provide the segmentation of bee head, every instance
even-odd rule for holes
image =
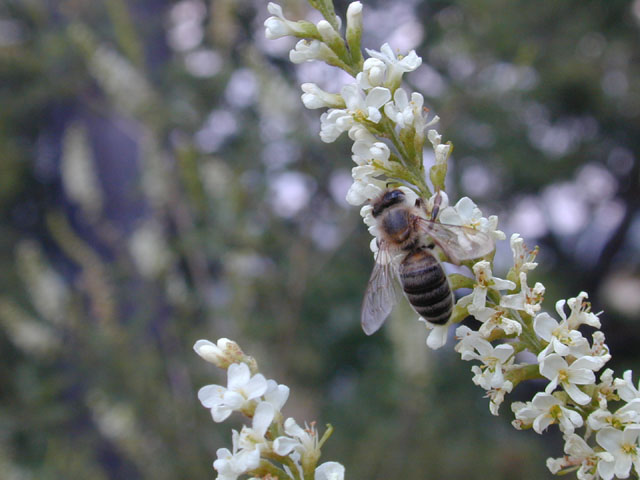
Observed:
[[[383,211],[392,206],[398,204],[405,202],[405,194],[401,190],[397,189],[392,190],[387,190],[372,204],[373,206],[372,214],[374,218],[379,216]]]

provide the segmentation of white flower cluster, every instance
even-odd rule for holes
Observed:
[[[490,263],[486,261],[477,262],[473,267],[475,284],[472,292],[458,301],[457,306],[464,308],[482,324],[477,331],[463,325],[456,329],[457,344],[455,348],[464,360],[475,360],[480,363],[472,367],[473,382],[487,391],[491,411],[495,416],[504,398],[521,381],[532,378],[546,378],[548,382],[544,391],[537,393],[529,402],[515,402],[510,406],[515,416],[513,426],[519,429],[531,428],[541,435],[551,424],[557,424],[565,439],[565,457],[547,460],[547,467],[555,474],[576,470],[579,480],[628,478],[632,466],[640,473],[639,437],[640,433],[640,391],[633,385],[631,371],[625,372],[622,379],[613,377],[611,369],[604,370],[598,380],[596,375],[611,358],[597,315],[591,312],[586,293],[556,303],[557,320],[540,308],[545,289],[541,283],[528,287],[527,273],[538,265],[534,261],[536,252],[528,252],[517,233],[510,239],[515,263],[508,276],[519,280],[519,284],[493,276]],[[525,350],[536,355],[537,363],[517,362],[516,354]],[[596,329],[590,342],[579,329],[582,324]],[[508,339],[509,343],[491,344],[496,339]]]
[[[242,475],[248,475],[252,478],[263,478],[270,474],[274,478],[289,478],[293,480],[309,478],[312,472],[314,480],[343,480],[345,467],[336,462],[326,462],[317,466],[321,453],[321,446],[331,433],[330,428],[320,440],[313,424],[300,427],[292,417],[283,421],[281,410],[289,397],[289,388],[256,372],[257,366],[253,359],[245,355],[236,343],[223,338],[215,344],[207,340],[199,340],[194,346],[194,350],[207,361],[227,370],[227,386],[207,385],[198,390],[198,398],[204,407],[209,408],[215,422],[222,422],[235,411],[239,412],[252,419],[251,426],[243,426],[240,431],[232,430],[232,450],[225,448],[218,449],[217,458],[213,464],[220,480],[235,480]]]
[[[493,276],[492,262],[485,258],[472,265],[473,278],[458,275],[451,282],[452,289],[468,287],[473,291],[458,300],[447,326],[429,325],[428,346],[437,349],[446,343],[449,324],[459,322],[471,314],[479,323],[478,330],[460,325],[456,331],[456,348],[463,360],[472,361],[473,382],[486,390],[491,411],[495,416],[506,395],[522,381],[544,377],[549,383],[529,402],[514,402],[511,407],[515,415],[514,426],[519,429],[531,428],[539,434],[555,423],[564,435],[566,456],[546,462],[553,474],[576,471],[579,480],[627,478],[633,469],[640,476],[640,388],[633,385],[630,370],[617,379],[609,368],[596,377],[611,357],[597,316],[591,312],[586,293],[556,303],[557,318],[541,310],[545,287],[539,281],[531,286],[527,275],[534,269],[537,250],[528,251],[519,235],[515,233],[510,240],[514,264],[504,279]],[[423,198],[426,212],[432,212],[438,200],[440,223],[464,226],[483,231],[497,240],[505,240],[505,234],[497,229],[498,217],[484,218],[479,208],[466,196],[451,207],[443,186],[452,145],[443,142],[437,131],[428,128],[437,118],[428,123],[422,95],[408,92],[401,86],[403,74],[418,69],[423,60],[413,51],[404,56],[397,55],[387,43],[378,51],[366,49],[367,59],[360,52],[362,3],[353,2],[347,12],[346,41],[340,37],[341,22],[324,11],[325,20],[316,24],[286,21],[279,6],[270,3],[269,10],[274,16],[265,21],[268,38],[290,35],[303,38],[289,54],[293,62],[320,60],[343,69],[354,77],[354,82],[343,87],[339,93],[329,93],[312,83],[302,84],[302,100],[307,109],[328,108],[321,116],[320,138],[325,142],[333,142],[345,131],[352,140],[353,182],[347,194],[347,202],[362,206],[361,214],[373,237],[371,248],[376,253],[378,232],[369,201],[378,196],[392,183],[401,189],[411,204],[417,198]],[[433,147],[435,162],[427,174],[435,194],[427,183],[423,160],[423,148],[427,138]],[[589,339],[579,330],[583,324],[596,330]],[[522,352],[533,354],[536,362],[528,362],[517,355]],[[398,261],[388,255],[376,259],[381,263]]]
[[[284,18],[281,7],[273,3],[269,3],[269,10],[273,15],[265,23],[267,38],[274,38],[289,35],[303,38],[290,53],[290,59],[295,63],[318,60],[340,67],[354,76],[354,82],[343,86],[340,93],[328,93],[312,82],[301,85],[303,104],[310,109],[327,108],[328,112],[322,113],[320,136],[324,142],[333,142],[345,131],[353,141],[352,157],[356,165],[352,171],[353,183],[347,194],[347,201],[354,205],[361,205],[381,193],[387,185],[383,177],[411,184],[427,197],[430,192],[424,180],[423,147],[426,139],[430,139],[434,152],[437,166],[445,165],[451,149],[451,144],[443,144],[437,131],[427,129],[439,120],[435,117],[427,123],[423,96],[416,92],[409,93],[401,86],[403,74],[416,70],[423,62],[413,49],[406,55],[397,55],[386,42],[379,51],[367,49],[368,58],[364,59],[359,49],[362,19],[362,3],[354,2],[349,5],[347,13],[346,42],[341,39],[337,31],[324,19],[314,26],[308,22],[293,22]],[[436,188],[442,188],[446,170],[439,172]]]

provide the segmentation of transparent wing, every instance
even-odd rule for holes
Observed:
[[[458,264],[465,260],[477,258],[484,256],[491,252],[495,249],[495,244],[493,238],[488,234],[469,227],[443,224],[421,218],[419,218],[418,223],[419,231],[431,237],[435,244],[442,249],[452,263]]]
[[[371,335],[379,329],[387,318],[396,302],[398,294],[396,286],[396,273],[394,265],[391,261],[381,263],[378,261],[383,251],[379,250],[377,258],[364,296],[361,315],[361,324],[364,331],[367,335]]]

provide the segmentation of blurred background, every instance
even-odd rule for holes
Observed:
[[[242,425],[239,417],[216,425],[195,395],[204,384],[227,382],[224,374],[197,357],[191,348],[196,339],[230,337],[257,358],[264,374],[292,387],[284,415],[336,426],[322,459],[343,462],[350,478],[527,479],[552,478],[543,464],[547,456],[562,456],[562,442],[554,426],[544,437],[512,429],[509,401],[529,399],[540,385],[519,386],[494,419],[481,389],[472,386],[470,368],[448,345],[435,353],[425,348],[426,333],[405,304],[400,306],[382,331],[367,339],[359,327],[359,307],[372,265],[368,234],[357,212],[343,201],[350,182],[350,142],[345,136],[329,146],[319,141],[319,112],[302,108],[299,84],[308,80],[334,91],[350,79],[321,64],[290,65],[287,54],[294,40],[266,41],[263,31],[267,2],[254,0],[3,0],[0,5],[0,472],[5,479],[141,479],[212,478],[216,448],[231,446],[231,428]],[[455,1],[364,1],[365,47],[377,49],[387,40],[397,52],[416,49],[425,63],[405,78],[442,120],[438,130],[456,145],[449,176],[449,198],[471,195],[487,215],[498,214],[505,233],[521,232],[530,247],[540,245],[539,267],[531,277],[547,286],[545,308],[553,313],[555,301],[587,290],[606,332],[616,374],[638,366],[640,331],[640,65],[639,61],[640,1]],[[320,19],[301,0],[281,1],[288,18]],[[497,252],[497,275],[504,276],[512,258],[506,241]],[[344,15],[347,2],[336,2],[337,11]]]

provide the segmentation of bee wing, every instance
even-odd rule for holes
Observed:
[[[387,318],[396,302],[398,293],[396,286],[396,273],[394,265],[391,261],[380,263],[380,256],[384,253],[381,248],[378,254],[364,297],[361,315],[361,324],[364,331],[367,335],[371,335],[379,329]]]
[[[463,261],[484,256],[491,252],[495,249],[495,244],[493,238],[488,234],[469,227],[453,225],[443,224],[420,218],[418,224],[420,232],[429,236],[444,252],[452,263],[459,264]]]

